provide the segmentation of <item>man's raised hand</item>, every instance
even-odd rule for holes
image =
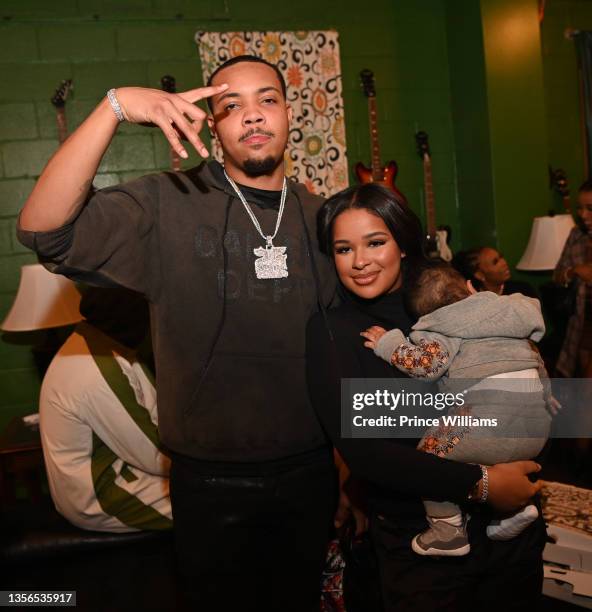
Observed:
[[[183,158],[187,158],[188,154],[181,142],[181,138],[186,138],[195,148],[199,155],[207,158],[208,152],[199,135],[208,114],[194,103],[227,90],[227,84],[200,88],[178,93],[170,93],[155,89],[135,87],[124,87],[116,89],[116,95],[125,119],[130,123],[158,125],[175,151]]]

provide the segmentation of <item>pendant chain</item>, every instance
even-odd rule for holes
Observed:
[[[272,242],[278,232],[281,222],[284,210],[287,192],[287,182],[285,177],[284,177],[279,210],[275,228],[273,235],[266,236],[263,232],[260,224],[247,201],[235,182],[224,170],[224,175],[236,193],[245,208],[255,227],[261,236],[266,242],[267,246],[272,246]]]

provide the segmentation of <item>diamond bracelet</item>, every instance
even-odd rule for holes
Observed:
[[[119,122],[124,122],[125,118],[120,105],[117,99],[114,87],[107,92],[107,97],[114,113],[116,116]]]
[[[479,465],[482,473],[482,479],[480,480],[482,484],[481,494],[477,497],[478,487],[478,483],[476,483],[475,487],[468,496],[468,501],[475,501],[479,503],[484,503],[487,501],[489,492],[489,482],[488,471],[487,466]]]
[[[478,503],[485,503],[488,498],[489,488],[489,484],[488,471],[487,466],[480,465],[482,472],[482,492]]]

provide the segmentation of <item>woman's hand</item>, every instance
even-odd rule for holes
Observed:
[[[367,342],[364,342],[364,346],[370,349],[374,350],[377,344],[380,339],[386,332],[386,330],[378,326],[373,326],[360,333],[362,337],[366,338]]]
[[[488,503],[500,512],[511,512],[521,508],[528,504],[530,500],[542,487],[542,482],[532,483],[528,478],[528,474],[541,471],[541,466],[533,461],[517,461],[517,462],[497,464],[488,468],[489,484]]]
[[[205,111],[195,106],[195,102],[223,92],[229,85],[224,84],[216,86],[205,87],[178,93],[168,93],[161,90],[135,87],[124,87],[116,89],[116,95],[125,119],[132,123],[157,125],[162,131],[174,150],[183,158],[187,158],[188,154],[181,143],[181,138],[187,139],[202,157],[208,157],[208,152],[199,136],[207,115]]]

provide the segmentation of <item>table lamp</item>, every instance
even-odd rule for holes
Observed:
[[[65,277],[51,273],[40,264],[21,266],[21,275],[18,291],[9,313],[0,326],[1,331],[12,332],[22,332],[60,327],[73,324],[82,320],[79,308],[81,297],[73,282]]]
[[[552,215],[534,218],[528,245],[516,267],[518,270],[533,271],[547,271],[555,269],[568,236],[574,225],[573,217],[569,214]]]

